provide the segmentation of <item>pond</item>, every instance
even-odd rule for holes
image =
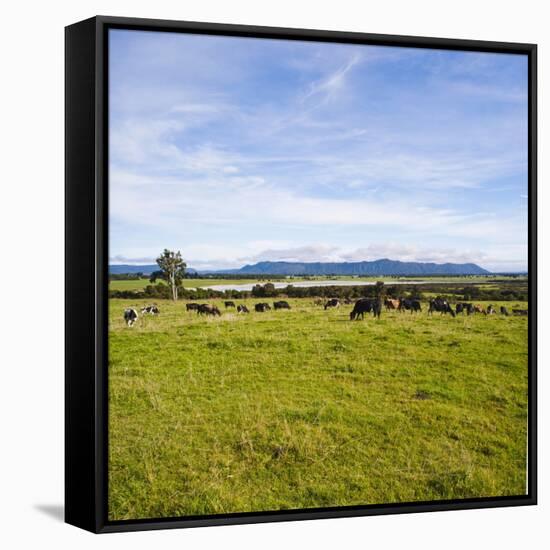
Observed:
[[[319,281],[278,282],[272,283],[276,288],[285,288],[290,285],[297,287],[313,287],[336,286],[371,286],[376,284],[376,281],[344,280],[323,280]],[[203,288],[222,292],[227,290],[246,291],[251,291],[256,284],[265,284],[265,281],[257,283],[235,284],[228,284],[205,286]],[[444,283],[444,281],[410,280],[405,280],[393,281],[384,281],[386,285],[419,284],[429,284]]]

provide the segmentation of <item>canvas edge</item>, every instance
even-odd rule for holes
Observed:
[[[95,97],[96,67],[95,40],[96,18],[91,18],[65,28],[65,522],[94,532],[99,529],[96,505],[98,497],[96,487],[97,472],[96,449],[97,445],[96,414],[96,399],[98,392],[96,381],[95,313],[96,303],[95,278],[96,274],[95,253],[96,202],[95,197],[96,159],[96,137],[95,126],[96,112]]]

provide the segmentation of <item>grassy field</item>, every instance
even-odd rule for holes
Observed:
[[[527,406],[527,319],[523,317],[483,316],[459,317],[391,312],[382,314],[381,320],[348,321],[351,306],[325,311],[307,299],[289,300],[293,309],[241,315],[222,309],[222,318],[207,319],[185,311],[184,303],[157,302],[162,312],[159,317],[140,317],[132,329],[123,324],[123,308],[141,306],[144,301],[110,300],[109,404],[109,515],[111,520],[255,511],[525,494]],[[526,303],[508,302],[505,306],[527,308]],[[252,310],[254,301],[244,301]]]

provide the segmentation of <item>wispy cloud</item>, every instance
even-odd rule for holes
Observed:
[[[350,72],[352,68],[360,62],[361,58],[360,54],[355,52],[346,63],[331,73],[325,76],[321,79],[310,83],[309,88],[302,100],[304,102],[313,97],[319,97],[322,102],[328,102],[344,89],[346,82],[346,75]]]

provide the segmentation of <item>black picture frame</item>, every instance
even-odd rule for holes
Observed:
[[[65,27],[66,56],[65,173],[66,190],[65,301],[65,519],[68,523],[96,533],[344,517],[527,505],[537,504],[537,158],[537,45],[527,44],[281,28],[99,16]],[[529,311],[528,436],[527,495],[521,496],[328,508],[122,521],[107,521],[107,421],[108,415],[107,380],[108,192],[108,129],[107,88],[108,30],[113,28],[200,34],[411,47],[469,51],[518,53],[528,56],[528,148],[528,229]]]

